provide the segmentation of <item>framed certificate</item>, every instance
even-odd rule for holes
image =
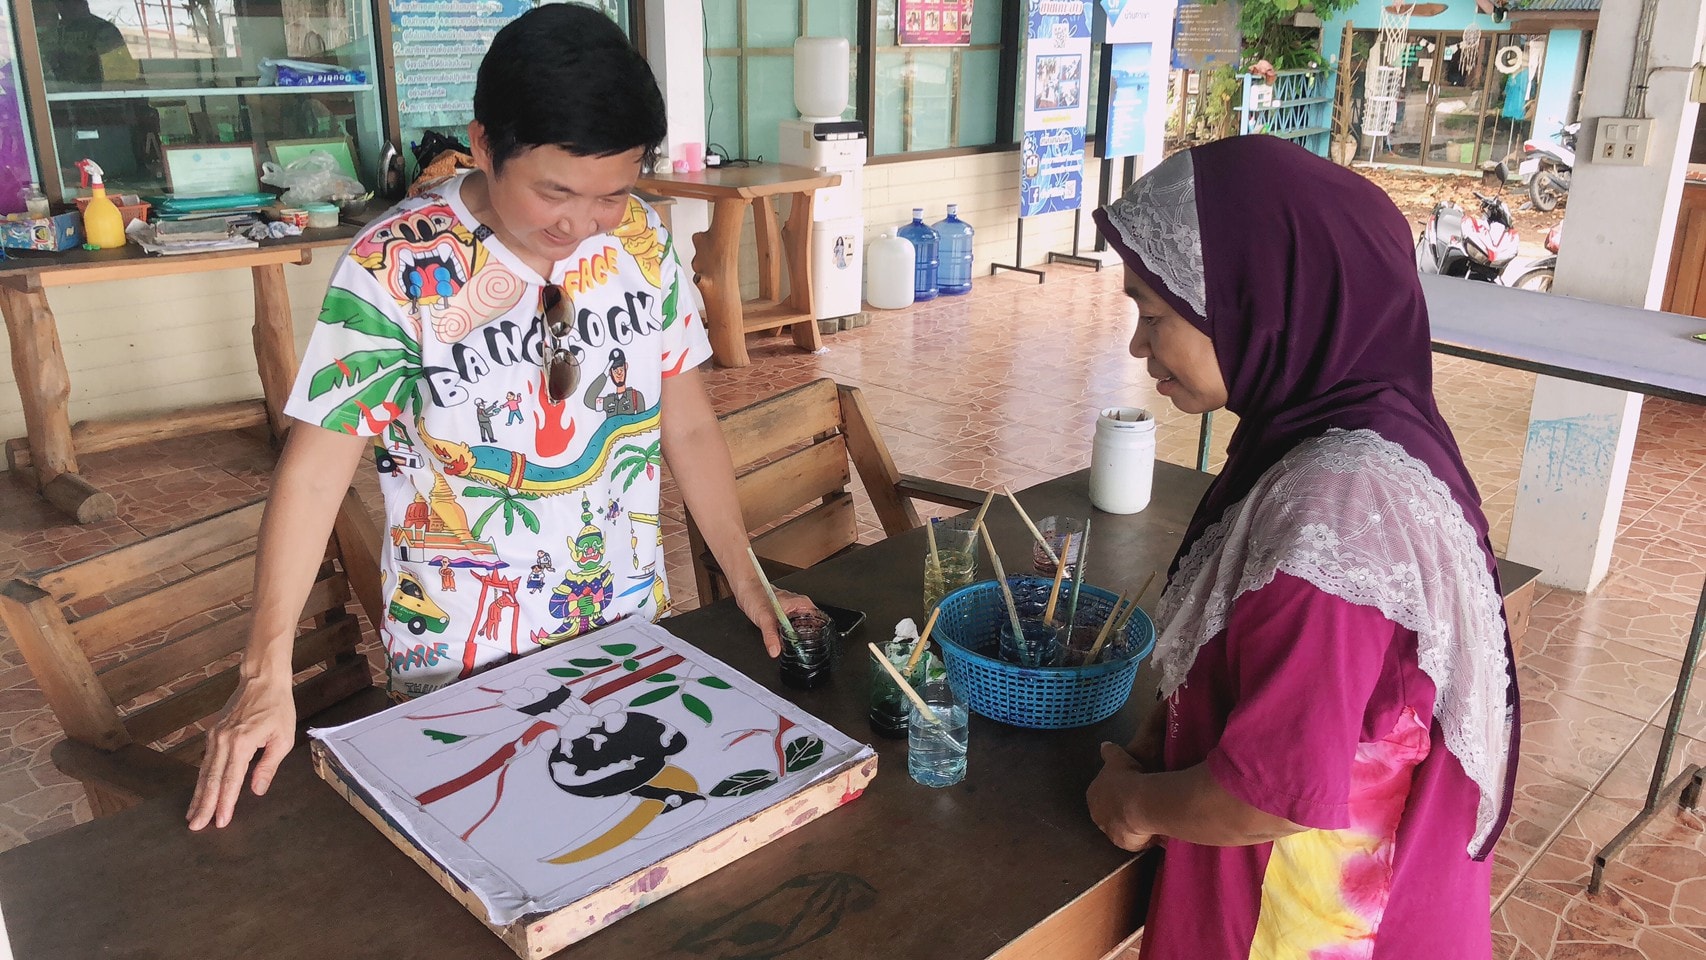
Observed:
[[[168,191],[180,196],[255,193],[260,189],[256,151],[252,144],[173,145],[162,148]]]

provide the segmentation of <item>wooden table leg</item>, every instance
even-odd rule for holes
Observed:
[[[786,248],[790,290],[788,302],[793,309],[804,315],[804,320],[792,324],[793,342],[800,348],[815,352],[822,348],[822,340],[816,317],[812,288],[812,245],[814,191],[792,194],[792,204],[787,226],[783,232]]]
[[[715,200],[709,228],[695,235],[696,250],[693,262],[697,282],[705,303],[705,318],[714,361],[722,367],[742,367],[750,362],[745,343],[744,316],[739,276],[740,235],[749,201],[738,198]]]
[[[764,196],[756,199],[753,206],[753,217],[756,246],[758,277],[758,299],[770,301],[781,301],[781,276],[784,256],[780,222],[777,213],[776,197]]]
[[[296,376],[298,362],[286,280],[282,264],[265,264],[252,267],[255,310],[253,341],[271,433],[275,441],[282,441],[288,428],[288,418],[282,413]]]
[[[8,330],[13,368],[23,407],[30,454],[30,465],[13,467],[20,479],[27,479],[49,501],[83,524],[115,518],[116,501],[79,476],[68,413],[69,379],[55,319],[43,288],[33,283],[22,289],[9,283],[0,285],[0,307]]]

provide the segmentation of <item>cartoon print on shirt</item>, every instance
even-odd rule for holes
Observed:
[[[537,632],[533,639],[543,645],[561,641],[582,634],[605,624],[604,613],[614,594],[614,584],[606,549],[606,535],[593,523],[595,516],[588,498],[583,492],[581,515],[584,527],[569,544],[570,559],[562,581],[554,588],[548,607],[551,616],[562,621],[553,632]]]
[[[637,198],[630,196],[624,220],[611,234],[620,241],[625,251],[634,258],[647,282],[654,287],[662,287],[662,265],[670,250],[671,242],[659,239],[657,230],[650,225],[648,213],[644,204]]]
[[[455,574],[449,558],[443,555],[436,556],[433,562],[438,566],[441,580],[441,589],[447,593],[456,591]]]
[[[362,350],[340,356],[314,373],[308,385],[308,400],[316,400],[335,390],[357,387],[320,418],[321,427],[354,435],[364,423],[372,433],[380,433],[405,411],[419,416],[423,401],[419,388],[421,357],[418,339],[376,308],[349,291],[333,286],[327,292],[319,318],[319,324],[345,327],[364,336],[391,342],[396,346]]]
[[[466,512],[458,502],[443,476],[434,471],[432,491],[426,497],[416,492],[414,501],[406,507],[403,523],[391,527],[391,541],[397,559],[405,562],[430,563],[437,557],[446,557],[456,566],[483,566],[502,565],[491,542],[482,540],[469,528]],[[475,563],[458,563],[465,559]]]
[[[482,639],[492,646],[503,647],[498,641],[503,618],[506,611],[512,613],[507,652],[512,655],[519,653],[519,630],[520,618],[517,592],[522,578],[505,579],[494,570],[489,572],[473,571],[473,577],[482,584],[472,625],[464,646],[463,666],[458,679],[464,679],[471,675],[478,663],[477,651]]]
[[[476,398],[474,402],[477,422],[481,440],[491,443],[496,442],[492,419],[500,406],[494,402],[488,405],[483,399]]]
[[[355,242],[349,255],[377,278],[399,305],[407,305],[411,314],[418,317],[423,307],[429,311],[442,310],[450,301],[487,262],[487,251],[459,221],[452,207],[440,203],[401,213]]]
[[[427,449],[443,465],[445,474],[495,487],[541,496],[550,496],[574,492],[602,477],[616,441],[658,430],[660,425],[659,406],[655,404],[634,414],[610,414],[589,439],[580,457],[568,464],[550,466],[529,462],[525,453],[490,445],[473,446],[433,436],[427,429],[424,420],[416,420],[416,429]]]
[[[627,385],[628,364],[625,352],[620,348],[613,348],[610,352],[606,369],[591,381],[583,396],[583,402],[592,410],[604,412],[608,416],[637,414],[645,408],[644,399],[641,393]],[[608,393],[602,393],[607,382],[615,389]]]

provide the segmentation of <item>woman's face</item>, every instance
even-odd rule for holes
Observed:
[[[1183,413],[1198,414],[1216,410],[1227,404],[1228,393],[1211,340],[1149,288],[1128,266],[1125,271],[1125,291],[1139,309],[1139,321],[1129,347],[1132,357],[1147,360],[1148,373],[1157,379],[1156,391],[1166,397]]]

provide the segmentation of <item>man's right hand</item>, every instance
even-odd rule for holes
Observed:
[[[295,742],[296,713],[289,674],[279,678],[244,678],[209,733],[195,793],[186,817],[191,830],[201,830],[211,822],[221,829],[230,823],[249,765],[258,751],[261,755],[252,775],[252,789],[256,796],[265,794],[279,766]]]

